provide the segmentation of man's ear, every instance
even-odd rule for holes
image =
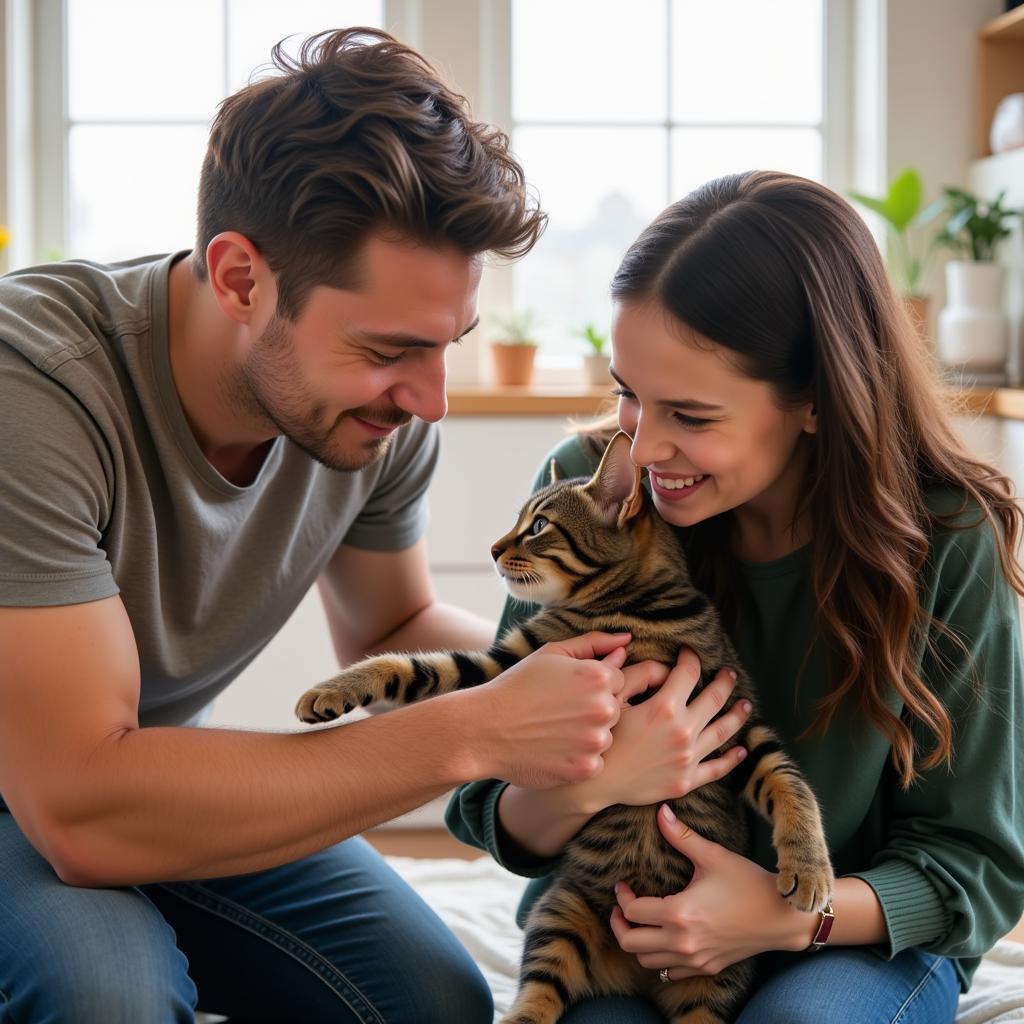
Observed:
[[[584,488],[605,513],[607,522],[620,528],[641,512],[643,507],[642,472],[629,458],[632,442],[628,435],[620,431],[609,442],[599,466],[591,480]]]
[[[225,315],[239,323],[249,324],[256,316],[258,307],[262,306],[270,309],[271,313],[276,309],[276,284],[268,266],[253,243],[239,232],[229,231],[217,234],[207,246],[206,257],[209,285],[216,301]],[[265,312],[262,318],[270,319]]]

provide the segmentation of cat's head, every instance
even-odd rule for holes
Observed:
[[[593,477],[558,480],[552,459],[552,484],[534,494],[521,510],[515,527],[491,547],[497,570],[512,596],[544,606],[557,605],[598,584],[605,566],[640,563],[639,550],[652,539],[652,517],[658,516],[641,482],[641,470],[630,461],[631,438],[621,431],[610,442]]]

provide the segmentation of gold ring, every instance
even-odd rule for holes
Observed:
[[[659,972],[659,978],[662,983],[668,983],[672,981],[669,975],[669,968],[662,968]]]

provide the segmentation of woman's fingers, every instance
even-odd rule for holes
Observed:
[[[701,666],[696,654],[689,648],[685,647],[680,649],[676,662],[669,672],[660,692],[666,698],[676,698],[681,708],[688,703],[699,680],[701,672]]]
[[[643,693],[649,688],[663,684],[667,678],[670,671],[669,667],[658,662],[648,660],[628,666],[622,670],[625,681],[625,685],[618,695],[623,702],[627,701],[632,697]]]
[[[747,757],[747,750],[743,747],[738,745],[731,748],[720,757],[701,762],[696,771],[694,788],[698,788],[710,782],[717,781],[723,778]]]
[[[727,712],[703,728],[695,746],[695,752],[698,758],[702,759],[721,747],[745,724],[752,709],[750,702],[745,700],[735,702]]]
[[[736,678],[730,669],[724,668],[719,671],[711,682],[689,703],[687,711],[694,716],[693,720],[698,728],[702,729],[716,717],[725,705],[736,683]]]

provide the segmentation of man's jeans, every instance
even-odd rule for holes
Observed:
[[[0,810],[0,1024],[191,1024],[195,1008],[241,1021],[361,1024],[489,1024],[493,1016],[491,995],[475,964],[442,922],[363,839],[354,838],[290,865],[237,877],[116,889],[88,889],[65,886],[26,840],[10,813]]]

